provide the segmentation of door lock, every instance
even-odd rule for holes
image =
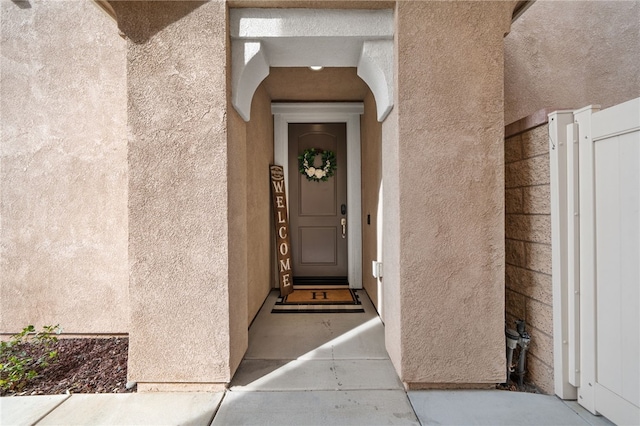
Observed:
[[[346,222],[347,224],[346,218],[342,218],[341,220],[342,232],[342,238],[345,239],[346,237]]]
[[[346,208],[346,204],[342,204],[341,207],[341,214],[344,215],[345,215],[347,211]]]

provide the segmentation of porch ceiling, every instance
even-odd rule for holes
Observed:
[[[258,85],[269,75],[270,67],[307,67],[312,66],[335,67],[357,67],[357,75],[367,83],[374,95],[378,112],[378,120],[382,122],[393,106],[393,47],[394,25],[392,10],[341,10],[295,9],[231,9],[230,14],[230,33],[232,41],[232,98],[234,107],[247,122],[250,118],[251,100]]]
[[[317,101],[322,102],[345,101],[363,101],[369,92],[369,88],[363,80],[358,77],[356,69],[352,67],[348,68],[326,68],[319,72],[313,71],[306,67],[271,67],[269,76],[262,82],[272,101]]]

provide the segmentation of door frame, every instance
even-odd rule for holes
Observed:
[[[362,218],[361,195],[361,158],[360,117],[364,112],[364,105],[360,102],[348,103],[272,103],[271,108],[274,119],[274,164],[280,165],[284,168],[285,184],[288,199],[288,190],[289,186],[288,177],[288,123],[312,123],[333,122],[346,123],[347,163],[347,231],[348,273],[349,287],[355,289],[362,289]]]

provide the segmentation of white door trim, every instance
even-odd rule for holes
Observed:
[[[361,162],[360,117],[364,112],[363,103],[272,103],[272,111],[274,118],[274,164],[283,166],[284,171],[286,188],[288,193],[288,123],[297,123],[345,122],[347,129],[347,226],[348,248],[348,271],[349,287],[356,289],[362,289],[362,245],[361,182]]]

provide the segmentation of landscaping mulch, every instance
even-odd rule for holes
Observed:
[[[127,376],[128,338],[124,337],[117,338],[63,338],[54,343],[46,350],[42,345],[27,343],[23,347],[33,359],[40,357],[45,351],[58,350],[58,359],[45,368],[41,370],[39,376],[29,381],[25,387],[16,392],[0,392],[0,396],[49,395],[72,393],[115,393],[136,392],[136,386],[126,390]],[[519,386],[512,379],[506,383],[496,385],[497,389],[510,391],[540,393],[539,389],[535,385],[525,382],[524,386]]]
[[[128,338],[64,338],[52,343],[48,350],[58,350],[58,359],[45,368],[41,370],[39,376],[29,381],[25,387],[14,393],[7,393],[2,395],[49,395],[69,393],[114,393],[135,392],[135,387],[126,390],[127,373]],[[34,359],[40,356],[46,350],[40,345],[30,343],[25,345],[25,349]]]
[[[538,387],[531,383],[525,381],[521,387],[515,380],[509,379],[507,383],[496,384],[496,389],[500,390],[504,390],[517,392],[536,393],[542,393]]]

